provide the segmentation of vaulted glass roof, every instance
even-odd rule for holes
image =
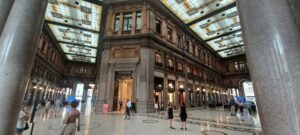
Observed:
[[[102,0],[97,1],[85,0],[49,0],[45,18],[45,21],[58,42],[61,48],[65,54],[68,60],[74,61],[78,61],[92,63],[96,62],[97,51],[99,38],[100,25],[102,10]]]
[[[193,31],[204,41],[206,42],[208,46],[214,50],[218,55],[224,58],[242,54],[245,52],[243,40],[241,34],[241,29],[239,16],[237,7],[236,6],[236,0],[160,0],[164,5],[180,19]]]

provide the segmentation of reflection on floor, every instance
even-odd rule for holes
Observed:
[[[181,131],[180,129],[179,116],[178,112],[175,112],[175,127],[178,127],[174,130],[168,128],[168,121],[164,117],[163,112],[160,114],[156,113],[148,114],[132,114],[131,120],[124,120],[123,113],[118,112],[106,114],[93,113],[92,111],[91,102],[89,102],[80,105],[79,108],[82,114],[81,117],[81,131],[76,133],[79,135],[147,135],[194,135],[198,134],[203,135],[261,135],[261,130],[258,118],[252,117],[246,113],[243,117],[239,114],[236,116],[230,116],[229,112],[218,109],[212,110],[199,108],[195,108],[188,110],[188,131]],[[36,124],[34,128],[34,135],[57,135],[62,122],[62,118],[66,109],[69,107],[65,107],[61,112],[59,116],[55,118],[51,110],[49,115],[47,118],[43,118],[42,115],[36,115],[35,121],[36,119]],[[30,135],[30,130],[24,131],[24,135]],[[42,114],[41,113],[44,109],[40,109],[38,114]]]

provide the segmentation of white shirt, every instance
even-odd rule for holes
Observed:
[[[16,128],[24,128],[26,123],[25,120],[26,113],[24,111],[20,111],[18,119]]]
[[[154,105],[155,109],[159,108],[158,107],[158,104],[156,102]]]
[[[131,106],[131,102],[129,100],[126,104],[126,106],[130,108]]]

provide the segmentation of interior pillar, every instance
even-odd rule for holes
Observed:
[[[11,135],[15,134],[15,128],[17,123],[18,115],[22,105],[26,84],[30,78],[30,74],[33,65],[37,47],[39,36],[41,32],[42,27],[48,0],[16,0],[13,5],[10,13],[8,17],[0,39],[0,77],[2,82],[0,84],[0,90],[2,94],[0,94],[0,107],[1,105],[0,114],[0,135]]]
[[[300,135],[300,94],[299,90],[300,86],[300,44],[300,35],[296,25],[296,23],[287,0],[238,0],[238,6],[241,19],[242,28],[246,49],[246,54],[251,77],[253,84],[259,110],[263,134],[268,135]]]

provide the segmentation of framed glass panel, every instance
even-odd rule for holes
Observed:
[[[218,53],[221,57],[225,58],[238,55],[246,53],[245,52],[245,48],[246,47],[243,46],[235,48],[222,51],[218,52]]]
[[[227,33],[237,30],[241,29],[240,22],[238,14],[237,6],[227,10],[216,15],[201,21],[194,24],[189,27],[195,32],[204,40],[205,40]]]
[[[132,26],[132,13],[126,13],[128,14],[124,14],[123,23],[123,30],[131,30]]]
[[[136,13],[136,29],[141,29],[142,25],[142,16],[140,15],[142,15],[140,11]]]
[[[68,59],[68,60],[75,61],[85,62],[90,63],[95,63],[96,62],[96,58],[91,57],[87,57],[83,56],[73,55],[68,54],[66,55]]]
[[[244,44],[242,36],[242,32],[240,31],[237,32],[223,37],[221,37],[207,42],[208,45],[216,51],[217,51],[233,47],[240,46]]]
[[[159,0],[169,9],[185,23],[187,23],[191,22],[208,14],[214,11],[224,7],[235,2],[237,0]]]
[[[68,44],[60,43],[60,45],[62,49],[65,52],[63,53],[72,54],[79,55],[83,56],[96,57],[97,53],[97,50],[93,48],[81,46],[79,46]]]
[[[58,25],[50,24],[48,24],[52,32],[58,41],[61,41],[71,43],[79,44],[92,47],[97,47],[98,45],[98,39],[99,35],[98,34],[86,31],[82,31],[80,30],[67,27]]]
[[[45,20],[61,23],[74,26],[92,30],[96,31],[100,31],[100,22],[101,18],[102,8],[101,6],[90,3],[83,0],[49,0],[49,1],[45,17]]]

